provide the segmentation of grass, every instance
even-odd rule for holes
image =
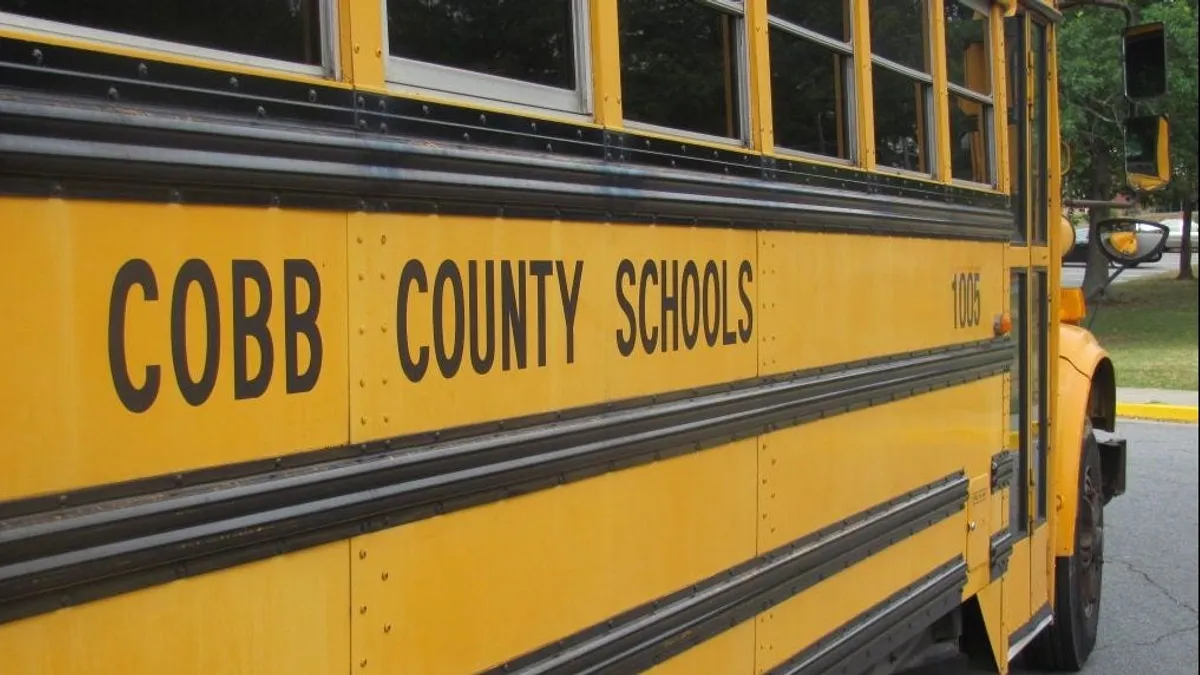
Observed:
[[[1091,328],[1112,357],[1117,374],[1118,386],[1194,390],[1200,387],[1198,372],[1198,284],[1194,281],[1177,281],[1175,271],[1160,277],[1134,280],[1110,286],[1105,298],[1094,302],[1094,318]]]

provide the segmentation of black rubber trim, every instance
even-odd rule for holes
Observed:
[[[1017,453],[1010,450],[1005,450],[993,456],[991,460],[991,491],[995,492],[1011,485],[1016,473]]]
[[[1052,608],[1048,603],[1042,606],[1030,619],[1030,620],[1012,632],[1009,637],[1008,644],[1012,646],[1031,636],[1036,627],[1054,612]]]
[[[967,566],[960,556],[949,561],[924,577],[859,615],[840,630],[827,636],[771,670],[767,675],[822,675],[828,673],[861,673],[890,659],[894,651],[900,649],[962,603],[961,593],[967,582]]]
[[[1007,241],[1012,226],[1009,211],[850,190],[620,164],[599,159],[517,151],[501,152],[473,145],[437,145],[408,138],[367,137],[348,131],[313,130],[165,115],[137,114],[24,99],[0,102],[0,194],[28,196],[315,209],[551,219],[571,221],[791,230]]]
[[[1014,546],[1018,538],[1009,527],[992,535],[989,543],[990,565],[990,581],[995,581],[999,579],[1007,572],[1009,560]]]
[[[1105,505],[1112,499],[1125,493],[1127,477],[1127,440],[1118,436],[1097,441],[1100,457],[1104,501]]]
[[[989,341],[868,363],[735,383],[694,396],[683,394],[610,412],[564,413],[562,421],[527,422],[518,429],[502,430],[503,424],[449,431],[446,438],[431,434],[318,451],[314,456],[338,459],[255,473],[237,473],[272,463],[239,464],[235,478],[146,493],[131,491],[172,481],[168,476],[114,488],[95,488],[82,495],[49,496],[8,503],[8,512],[24,514],[0,519],[0,621],[5,621],[392,526],[762,434],[766,432],[1000,374],[1010,367],[1008,340]],[[120,494],[123,489],[130,495],[89,502],[100,494]]]
[[[201,203],[276,205],[282,207],[494,214],[574,220],[791,228],[1007,241],[1013,225],[1007,195],[838,167],[768,157],[733,148],[719,149],[589,126],[382,95],[166,63],[19,40],[0,40],[0,87],[11,91],[0,103],[0,169],[4,194]]]
[[[521,673],[525,675],[640,672],[717,635],[794,596],[887,547],[963,510],[966,502],[968,481],[960,471],[792,542],[675,593],[622,613],[548,646],[493,668],[488,673]]]

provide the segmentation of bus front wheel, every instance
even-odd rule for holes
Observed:
[[[1057,558],[1055,568],[1056,581],[1054,622],[1028,646],[1026,657],[1027,663],[1037,669],[1074,672],[1082,668],[1093,650],[1097,640],[1102,581],[1104,530],[1103,510],[1104,500],[1099,447],[1089,421],[1085,426],[1081,451],[1082,455],[1079,472],[1078,505],[1073,556]]]

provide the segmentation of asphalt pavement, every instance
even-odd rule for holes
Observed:
[[[1129,441],[1127,492],[1110,503],[1105,509],[1105,560],[1098,644],[1082,674],[1087,675],[1195,675],[1200,657],[1198,629],[1198,527],[1198,473],[1200,469],[1197,425],[1120,420],[1117,433]],[[910,671],[904,675],[965,675],[986,672],[969,668],[955,658]],[[1009,671],[1016,674],[1037,672],[1018,668]]]
[[[1135,279],[1155,276],[1168,272],[1178,272],[1180,252],[1165,252],[1162,259],[1154,263],[1144,263],[1135,268],[1127,268],[1112,282],[1116,284]],[[1062,283],[1063,287],[1081,287],[1084,278],[1085,265],[1081,263],[1065,263],[1063,267]],[[1197,263],[1198,257],[1197,253],[1192,254],[1193,265]],[[1116,271],[1116,267],[1110,267],[1109,275]]]

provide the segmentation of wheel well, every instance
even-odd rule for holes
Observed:
[[[995,666],[994,654],[986,628],[984,616],[977,597],[973,596],[966,601],[961,607],[961,630],[958,642],[960,652],[965,655],[972,664],[983,666]]]
[[[1103,357],[1097,364],[1093,375],[1089,397],[1087,415],[1091,421],[1093,427],[1108,432],[1114,432],[1116,415],[1115,372],[1111,360]]]

